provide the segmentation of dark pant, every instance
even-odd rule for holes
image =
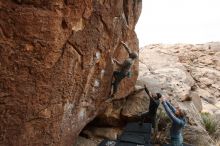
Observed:
[[[171,138],[171,142],[172,146],[183,146],[183,137],[182,136],[179,138]]]
[[[142,119],[142,122],[151,123],[152,124],[152,128],[155,128],[156,126],[156,115],[153,115],[148,112],[145,113],[141,115]]]
[[[113,74],[114,79],[115,79],[113,83],[112,82],[113,88],[113,94],[115,94],[117,92],[119,84],[120,83],[122,79],[126,77],[126,74],[122,72],[118,71],[114,71]]]

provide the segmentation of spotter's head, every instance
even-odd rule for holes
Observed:
[[[182,118],[186,116],[186,114],[185,110],[181,109],[178,107],[176,107],[176,111],[175,114],[177,117],[181,117]]]

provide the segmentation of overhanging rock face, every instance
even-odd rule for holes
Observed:
[[[97,115],[102,107],[104,101],[108,96],[110,89],[113,67],[111,56],[121,60],[127,57],[127,54],[120,44],[121,40],[125,41],[133,50],[138,50],[138,41],[134,29],[141,11],[141,0],[50,0],[1,0],[0,5],[1,9],[0,14],[0,99],[0,145],[13,146],[27,146],[38,145],[69,146],[74,144],[77,137],[82,128]],[[133,68],[133,77],[123,81],[120,87],[118,97],[126,96],[129,92],[133,90],[138,73],[138,64],[137,61]]]

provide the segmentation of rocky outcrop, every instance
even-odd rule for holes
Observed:
[[[45,0],[1,0],[0,5],[1,9],[0,14],[0,90],[0,145],[12,146],[37,145],[64,145],[66,146],[73,145],[78,135],[84,126],[94,118],[104,106],[103,102],[108,96],[110,89],[113,66],[110,58],[114,57],[120,60],[127,57],[127,53],[122,47],[119,42],[123,40],[134,50],[138,50],[138,43],[134,28],[140,14],[141,8],[141,0],[110,0],[106,1],[100,0],[55,0],[51,1]],[[133,77],[122,82],[117,97],[126,96],[133,90],[138,73],[138,61],[133,68]]]
[[[184,142],[200,146],[212,146],[217,145],[205,129],[204,124],[203,126],[200,112],[207,112],[218,116],[220,112],[220,96],[219,98],[220,91],[218,87],[220,76],[219,63],[220,59],[219,55],[220,43],[209,43],[202,45],[189,45],[185,44],[167,45],[158,44],[150,45],[140,49],[139,63],[139,73],[134,92],[122,100],[116,100],[108,105],[108,107],[104,114],[99,117],[96,123],[108,126],[117,127],[122,127],[126,122],[139,120],[137,115],[141,112],[147,111],[149,104],[149,98],[143,89],[143,85],[146,84],[151,92],[155,93],[159,92],[168,97],[175,106],[179,106],[186,111],[187,115],[188,123],[184,130]],[[163,130],[156,140],[159,143],[163,143],[167,142],[167,137],[169,137],[169,127],[170,121],[163,110],[161,105],[158,111],[159,128]],[[97,122],[100,121],[103,123]]]
[[[151,82],[148,84],[156,84],[162,88],[170,89],[165,91],[172,96],[176,94],[180,97],[179,101],[189,98],[188,100],[192,100],[196,106],[198,110],[204,112],[208,112],[212,114],[216,114],[219,112],[220,92],[220,87],[219,89],[220,81],[220,55],[220,43],[215,42],[211,43],[195,45],[180,44],[172,45],[162,45],[158,44],[154,45],[150,45],[145,48],[141,49],[140,61],[141,59],[140,68],[140,72],[138,84],[142,81]]]
[[[163,45],[159,44],[146,46],[140,50],[140,63],[139,74],[137,85],[142,86],[145,84],[150,87],[160,90],[163,94],[168,96],[172,100],[173,104],[180,106],[180,108],[185,109],[187,112],[188,126],[184,130],[184,140],[189,143],[201,146],[206,146],[208,145],[213,146],[214,142],[204,128],[201,121],[200,112],[208,112],[212,114],[217,114],[220,110],[219,104],[220,100],[220,91],[218,87],[219,83],[220,76],[219,63],[220,59],[219,55],[220,43],[207,43],[209,44],[191,45],[184,44],[168,45]]]

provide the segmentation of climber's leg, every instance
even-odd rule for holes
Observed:
[[[114,71],[113,75],[114,79],[114,82],[112,84],[113,88],[113,92],[112,96],[114,96],[118,89],[118,86],[120,82],[123,78],[122,73],[118,71]]]
[[[111,95],[115,95],[118,89],[119,84],[120,82],[120,80],[116,79],[113,84],[113,94]]]

